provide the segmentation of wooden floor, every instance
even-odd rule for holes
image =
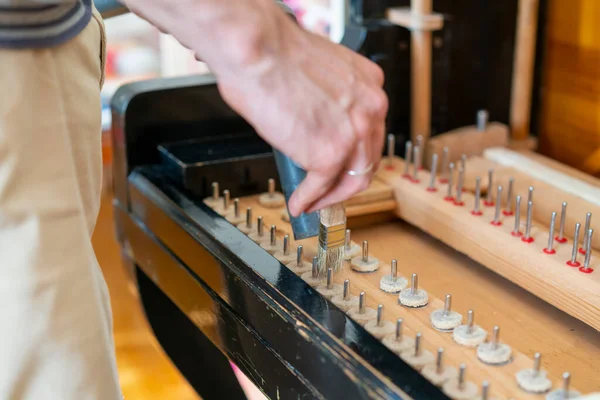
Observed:
[[[107,195],[103,200],[99,218],[93,238],[93,243],[97,256],[110,290],[114,324],[114,329],[119,375],[125,398],[133,400],[199,400],[199,398],[176,369],[162,350],[153,335],[137,301],[135,288],[127,284],[125,273],[120,261],[119,248],[114,235],[112,208],[110,199]]]

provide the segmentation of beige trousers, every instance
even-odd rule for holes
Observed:
[[[116,400],[122,398],[118,382],[112,333],[112,322],[108,290],[91,245],[91,236],[99,210],[101,191],[101,114],[100,89],[103,79],[104,35],[102,23],[97,13],[87,28],[73,40],[61,46],[38,50],[0,50],[0,325],[0,399],[63,400]]]

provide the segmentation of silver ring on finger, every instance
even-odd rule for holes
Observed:
[[[373,169],[374,163],[370,163],[365,169],[357,171],[358,170],[348,170],[347,173],[348,175],[353,176],[363,176],[368,174]]]

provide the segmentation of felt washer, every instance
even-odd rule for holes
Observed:
[[[373,272],[379,269],[380,264],[378,259],[374,257],[368,256],[366,263],[363,259],[362,255],[358,255],[351,259],[351,267],[354,271],[361,272]]]
[[[377,319],[377,311],[374,309],[369,307],[365,307],[365,311],[361,314],[358,307],[354,307],[356,308],[351,308],[348,312],[348,316],[358,323],[364,326],[368,321]]]
[[[348,247],[344,247],[344,260],[349,261],[361,253],[361,247],[357,244],[353,242],[352,242],[349,248]]]
[[[413,339],[407,336],[403,336],[399,342],[396,338],[395,334],[386,336],[383,340],[383,344],[387,347],[392,351],[399,355],[406,350],[410,349],[414,349],[415,344]]]
[[[230,212],[232,213],[229,213],[225,216],[226,220],[230,222],[232,224],[237,226],[238,224],[245,223],[246,219],[246,217],[241,215],[241,214],[236,217],[234,212]]]
[[[267,208],[277,208],[285,205],[285,198],[282,193],[278,192],[271,193],[264,193],[260,195],[258,200],[259,204]]]
[[[472,400],[476,398],[478,394],[478,387],[472,382],[468,381],[464,382],[462,390],[459,388],[459,384],[458,379],[453,379],[446,382],[443,386],[443,392],[451,398],[455,400]]]
[[[467,330],[469,329],[468,325],[458,325],[453,331],[453,338],[455,342],[463,346],[470,347],[476,347],[485,342],[487,336],[487,332],[483,329],[477,325],[474,325],[471,333]]]
[[[328,299],[330,299],[334,296],[339,295],[343,295],[343,286],[338,284],[333,284],[332,288],[331,289],[327,288],[326,283],[323,283],[317,287],[317,291],[324,297]]]
[[[398,300],[400,304],[406,307],[413,308],[420,308],[426,306],[428,303],[428,295],[426,291],[422,289],[417,289],[416,293],[412,294],[412,290],[409,286],[408,288],[402,289],[399,295],[399,299]]]
[[[422,349],[420,355],[415,355],[415,351],[413,347],[404,351],[399,355],[403,360],[414,368],[420,370],[424,367],[429,364],[435,363],[435,357],[429,350]]]
[[[433,327],[437,330],[443,332],[451,332],[455,328],[459,326],[462,322],[462,316],[459,312],[451,311],[445,313],[443,309],[433,311],[430,315],[430,320]]]
[[[290,222],[291,221],[289,213],[287,209],[283,209],[280,214],[281,215],[281,219],[286,222]]]
[[[392,294],[398,293],[403,289],[407,287],[408,283],[407,279],[398,275],[395,280],[392,277],[392,275],[383,275],[380,281],[380,289],[387,293],[394,293]]]
[[[311,270],[302,274],[301,278],[310,285],[314,287],[318,286],[323,283],[324,279],[324,277],[318,276],[315,278],[313,278],[312,273],[312,264],[311,266]]]
[[[264,231],[262,236],[259,236],[257,231],[255,229],[254,231],[248,234],[248,237],[255,242],[259,244],[261,244],[265,242],[270,244],[270,239],[269,235],[264,234]]]
[[[379,339],[383,339],[387,335],[395,333],[395,328],[396,330],[395,324],[389,321],[382,320],[381,325],[377,325],[377,319],[368,321],[365,325],[365,328],[370,334]]]
[[[251,234],[254,230],[254,228],[255,227],[251,226],[248,227],[245,220],[244,221],[243,223],[237,225],[237,228],[243,233],[247,235]]]
[[[568,393],[565,393],[564,389],[558,389],[551,392],[546,396],[546,400],[556,400],[575,399],[581,396],[582,395],[578,392],[574,390],[569,390]]]
[[[486,364],[491,365],[504,365],[510,362],[512,358],[512,352],[511,347],[503,343],[497,343],[496,348],[494,348],[494,344],[490,342],[480,344],[477,348],[477,356],[479,360]]]
[[[458,370],[454,367],[450,365],[443,365],[441,373],[438,373],[436,364],[427,364],[421,372],[422,375],[436,386],[442,386],[446,382],[450,380],[458,378]]]
[[[217,197],[219,198],[215,199],[211,196],[212,197],[205,198],[203,201],[207,206],[214,209],[216,207],[223,203],[223,198],[221,197]]]
[[[332,303],[345,312],[347,312],[351,309],[359,307],[359,297],[350,295],[348,299],[344,300],[343,294],[339,295],[336,295],[331,298]]]
[[[518,372],[515,376],[518,384],[520,388],[527,392],[532,393],[545,393],[549,391],[552,387],[552,383],[547,377],[546,371],[537,371],[537,372],[533,369],[523,369]]]
[[[270,239],[267,241],[265,241],[261,243],[261,247],[272,255],[276,254],[278,252],[282,252],[283,250],[283,243],[281,242],[276,241],[274,245],[271,244]]]
[[[294,272],[301,275],[307,272],[312,272],[312,265],[309,261],[303,260],[301,265],[302,266],[298,267],[296,261],[296,257],[293,257],[293,261],[285,265],[292,270]]]
[[[282,248],[281,250],[274,253],[274,257],[280,261],[282,263],[287,265],[288,264],[293,262],[295,265],[296,261],[296,255],[294,254],[290,251],[290,254],[286,255],[284,254]],[[312,264],[311,267],[312,269]]]

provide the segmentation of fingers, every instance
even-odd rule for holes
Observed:
[[[307,212],[309,206],[326,194],[334,184],[337,177],[337,173],[331,174],[324,174],[317,171],[309,171],[304,179],[291,196],[288,205],[288,209],[291,216],[296,217],[305,212]]]

